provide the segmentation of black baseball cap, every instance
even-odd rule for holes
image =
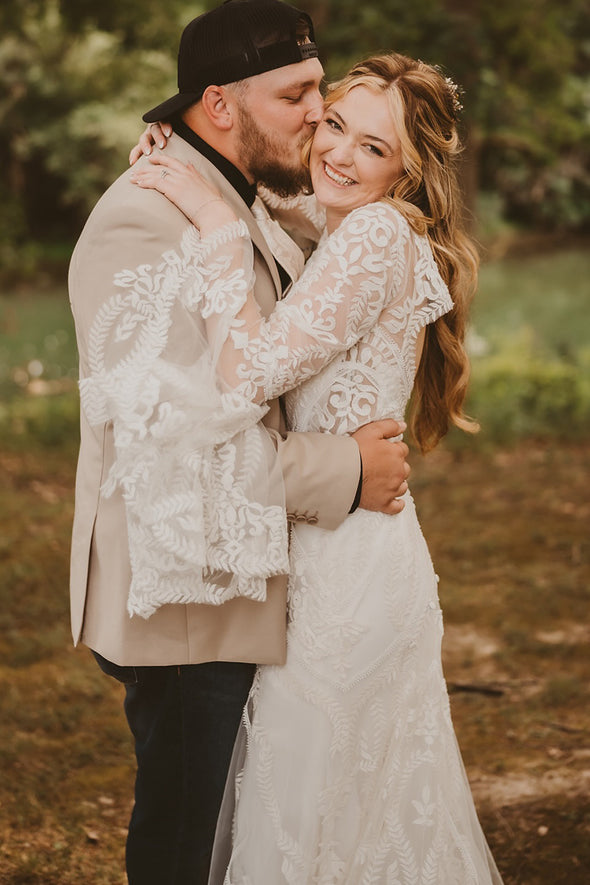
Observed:
[[[142,116],[147,123],[168,119],[199,100],[209,85],[223,85],[318,56],[312,20],[308,14],[278,0],[226,0],[222,5],[197,17],[187,25],[181,37],[178,55],[178,93]]]

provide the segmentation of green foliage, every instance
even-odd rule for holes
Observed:
[[[15,398],[10,404],[0,405],[0,429],[6,449],[20,449],[24,446],[45,449],[50,448],[75,450],[79,436],[79,401],[77,391],[75,387],[66,393]]]
[[[482,7],[483,29],[492,39],[488,41],[489,60],[481,70],[477,120],[482,182],[487,187],[495,187],[503,196],[508,216],[526,225],[551,229],[576,229],[588,227],[590,218],[590,167],[589,160],[590,132],[588,112],[590,97],[588,71],[590,31],[586,5],[577,0],[555,5],[548,0],[530,0],[517,4],[502,0]]]
[[[476,5],[466,0],[416,0],[411,4],[396,0],[360,4],[355,0],[301,0],[301,5],[314,14],[330,76],[340,76],[356,59],[374,52],[395,50],[442,65],[465,88],[464,115],[468,144],[467,161],[473,166],[479,189],[500,193],[507,217],[532,228],[576,230],[590,227],[590,20],[584,0],[563,0],[559,5],[550,0],[481,0]]]
[[[9,26],[0,30],[0,78],[5,86],[0,103],[0,126],[5,135],[0,146],[0,231],[2,238],[0,261],[6,268],[20,260],[20,249],[26,239],[62,237],[79,228],[94,202],[127,165],[127,154],[142,128],[140,113],[176,89],[175,56],[181,22],[187,19],[187,2],[169,2],[164,10],[156,0],[137,7],[127,4],[92,4],[43,0],[25,4],[11,0],[2,7],[0,22]]]
[[[322,55],[329,77],[339,76],[353,61],[372,52],[394,49],[443,65],[465,88],[465,117],[467,180],[500,196],[506,217],[524,226],[576,231],[590,227],[590,86],[589,82],[590,22],[584,0],[520,0],[481,0],[476,5],[464,0],[368,0],[299,0],[299,5],[313,14]],[[4,136],[0,145],[0,267],[17,269],[23,262],[33,266],[41,260],[38,248],[23,251],[30,240],[67,239],[76,233],[96,199],[126,166],[128,152],[141,130],[140,113],[175,90],[177,45],[183,25],[205,9],[218,5],[219,0],[181,0],[130,2],[82,0],[4,0],[0,9],[0,126]]]
[[[488,262],[481,269],[479,290],[472,310],[472,328],[468,339],[473,371],[468,410],[482,425],[481,441],[505,441],[524,436],[558,436],[572,438],[590,433],[590,359],[587,280],[590,273],[590,261],[587,250],[580,249]]]
[[[545,360],[534,355],[526,329],[523,334],[515,337],[501,353],[489,358],[474,361],[471,393],[467,411],[477,416],[487,439],[493,439],[498,443],[521,437],[536,436],[561,436],[571,438],[590,434],[590,349],[584,354],[582,364],[574,365],[555,360]]]

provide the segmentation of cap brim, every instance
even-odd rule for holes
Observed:
[[[202,91],[193,93],[179,93],[171,98],[145,113],[142,118],[144,122],[149,123],[170,120],[172,116],[179,112],[184,110],[202,98]]]

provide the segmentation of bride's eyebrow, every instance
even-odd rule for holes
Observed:
[[[336,111],[334,110],[332,106],[328,106],[325,111],[326,114],[330,114],[338,118],[339,122],[343,124],[344,125],[346,125],[344,120],[340,114]]]

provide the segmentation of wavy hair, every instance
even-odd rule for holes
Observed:
[[[327,106],[340,99],[356,86],[362,85],[387,97],[396,131],[401,143],[403,172],[386,196],[401,212],[415,231],[428,237],[441,275],[449,289],[454,306],[451,311],[426,328],[424,344],[416,375],[408,422],[413,436],[423,453],[433,449],[453,424],[468,432],[477,432],[479,426],[462,412],[471,370],[464,344],[468,311],[477,283],[478,257],[475,247],[463,229],[463,207],[457,175],[457,161],[462,149],[456,127],[460,107],[457,87],[435,67],[399,54],[387,54],[372,57],[355,65],[343,79],[329,87],[326,102]]]

